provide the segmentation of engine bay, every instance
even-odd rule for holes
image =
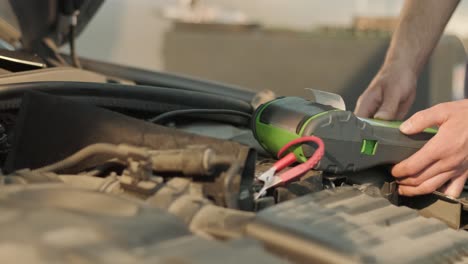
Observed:
[[[385,165],[352,172],[333,173],[309,169],[293,180],[271,187],[264,196],[256,197],[263,184],[256,179],[274,166],[276,159],[254,138],[252,117],[259,106],[279,97],[270,91],[255,92],[235,86],[97,61],[61,53],[57,47],[67,42],[74,46],[74,33],[70,34],[71,29],[81,31],[88,21],[65,27],[58,27],[53,35],[39,18],[54,11],[49,7],[29,14],[31,21],[19,21],[24,35],[32,20],[37,24],[23,40],[23,49],[16,50],[14,37],[0,52],[0,223],[0,260],[21,263],[330,263],[394,263],[396,253],[402,263],[455,263],[468,257],[468,237],[464,230],[468,225],[468,191],[456,199],[438,192],[413,198],[398,196],[398,185]],[[84,1],[81,11],[89,19],[103,1]],[[27,12],[20,5],[29,5],[29,1],[16,1],[14,8],[17,12]],[[46,5],[45,1],[36,1],[38,6]]]
[[[464,198],[453,200],[438,194],[412,199],[397,196],[395,183],[386,168],[375,168],[350,175],[308,171],[297,180],[272,188],[263,198],[253,199],[261,186],[254,178],[269,169],[276,161],[255,142],[245,116],[194,111],[170,116],[172,104],[191,104],[186,109],[198,109],[218,102],[215,95],[201,95],[197,92],[180,91],[185,97],[204,99],[184,101],[176,89],[168,93],[134,85],[134,92],[122,84],[49,81],[12,84],[4,84],[1,90],[2,126],[2,208],[5,222],[4,239],[16,237],[0,247],[0,255],[14,254],[11,248],[25,252],[20,260],[38,262],[61,262],[76,258],[94,262],[164,262],[211,263],[244,261],[248,263],[309,263],[314,261],[329,263],[391,263],[395,249],[408,262],[433,261],[444,263],[464,257],[467,238],[465,232],[453,230],[464,227]],[[252,109],[248,103],[234,103],[224,97],[223,107]],[[161,125],[154,124],[148,114],[155,109],[160,109]],[[409,243],[423,249],[416,254],[404,244]],[[150,101],[154,97],[152,104],[142,104],[136,100]],[[102,86],[109,90],[110,94],[102,94]]]

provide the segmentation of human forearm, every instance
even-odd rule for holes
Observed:
[[[358,100],[355,112],[358,116],[365,117],[370,117],[387,120],[399,120],[404,119],[412,104],[416,95],[416,88],[418,77],[439,39],[447,23],[460,0],[406,0],[405,4],[400,16],[399,24],[394,34],[384,63],[382,67]]]
[[[406,0],[400,18],[399,24],[393,35],[392,41],[385,60],[384,67],[391,65],[397,65],[413,72],[416,76],[420,73],[432,51],[437,44],[440,37],[446,25],[460,0]]]

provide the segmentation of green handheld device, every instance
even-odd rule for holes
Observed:
[[[402,134],[399,130],[400,122],[391,122],[372,119],[359,118],[351,112],[337,109],[330,106],[321,104],[297,97],[282,97],[269,102],[259,107],[256,111],[252,120],[253,130],[255,137],[265,150],[276,156],[277,152],[290,141],[299,137],[312,135],[320,137],[325,142],[325,154],[320,162],[314,169],[335,173],[352,172],[380,165],[397,163],[409,157],[422,147],[438,130],[432,129],[427,129],[422,133],[410,136]],[[299,161],[303,162],[314,153],[315,145],[301,145],[292,150]]]

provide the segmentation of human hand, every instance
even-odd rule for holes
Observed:
[[[411,71],[406,69],[404,65],[400,65],[394,63],[389,66],[385,66],[379,71],[363,94],[359,97],[355,111],[356,115],[361,117],[381,119],[384,120],[399,120],[403,119],[409,110],[415,98],[416,92],[417,75]]]
[[[426,128],[434,126],[439,126],[438,133],[415,154],[393,167],[392,173],[400,184],[399,189],[400,194],[406,196],[412,196],[426,194],[439,190],[452,197],[458,197],[462,191],[468,175],[468,99],[464,100],[440,104],[428,109],[418,112],[400,126],[400,130],[406,134],[415,134],[421,132]]]

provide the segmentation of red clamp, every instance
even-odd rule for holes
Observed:
[[[264,182],[264,186],[256,196],[256,200],[263,195],[268,189],[277,185],[291,180],[299,176],[313,168],[320,161],[323,156],[325,152],[325,148],[324,143],[321,139],[315,136],[306,136],[293,140],[281,148],[281,149],[278,153],[279,160],[268,170],[257,178]],[[292,168],[277,176],[275,173],[289,166],[298,160],[293,152],[288,153],[286,156],[282,157],[284,153],[294,146],[300,144],[307,143],[312,142],[318,145],[316,150],[312,156],[305,162]]]

